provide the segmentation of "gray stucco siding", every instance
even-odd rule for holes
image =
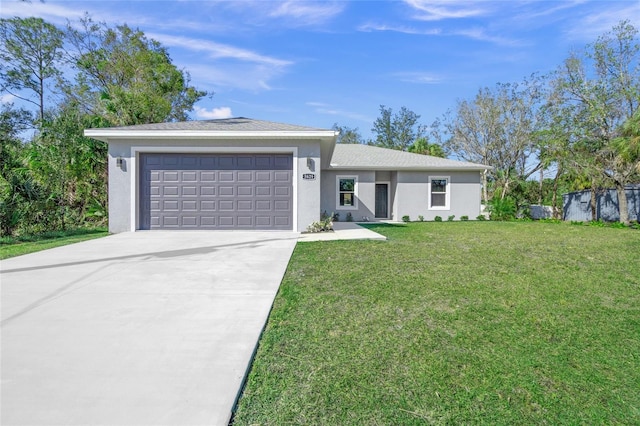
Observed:
[[[364,171],[342,170],[338,171],[330,170],[324,170],[322,177],[321,200],[321,211],[328,214],[335,213],[339,213],[339,221],[345,221],[348,213],[351,213],[354,221],[362,221],[365,216],[373,221],[375,206],[375,189],[376,175],[374,171]],[[338,176],[353,176],[357,178],[357,184],[356,194],[357,202],[355,208],[345,207],[341,207],[337,205],[337,180]]]
[[[458,219],[465,215],[474,220],[480,213],[481,203],[480,173],[476,171],[438,171],[434,172],[422,171],[379,171],[345,170],[324,170],[323,175],[321,193],[321,210],[330,213],[335,212],[340,213],[340,221],[345,220],[347,212],[351,212],[354,220],[359,222],[365,217],[375,221],[375,183],[389,183],[389,219],[399,221],[406,215],[412,220],[418,220],[418,216],[423,216],[425,220],[433,220],[437,215],[446,220],[448,216],[453,215]],[[358,200],[356,208],[338,208],[337,203],[337,176],[355,176],[358,180],[356,196]],[[445,209],[429,209],[429,191],[430,179],[434,177],[445,177],[449,179],[449,206]]]
[[[144,152],[187,153],[293,153],[294,226],[294,231],[303,231],[311,223],[319,219],[321,174],[320,165],[320,140],[312,141],[263,139],[249,140],[195,139],[182,140],[166,139],[125,139],[109,142],[109,232],[125,232],[140,229],[138,216],[139,208],[139,155]],[[117,158],[124,159],[122,170],[116,166]],[[303,174],[313,174],[316,179],[303,179]]]
[[[418,216],[423,216],[425,220],[434,220],[437,215],[446,220],[451,215],[455,215],[456,221],[462,216],[467,216],[472,220],[480,214],[481,204],[481,198],[480,174],[476,171],[465,172],[453,171],[407,172],[399,170],[396,191],[395,203],[396,211],[395,220],[401,220],[404,215],[409,216],[412,221],[418,220]],[[429,192],[430,178],[445,177],[449,179],[449,203],[448,208],[429,208]]]

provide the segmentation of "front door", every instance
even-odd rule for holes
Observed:
[[[376,183],[375,188],[375,218],[379,218],[383,219],[388,218],[388,183]]]

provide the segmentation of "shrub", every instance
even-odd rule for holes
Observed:
[[[455,215],[449,215],[447,219],[447,221],[453,221],[455,217]]]
[[[603,227],[605,226],[605,222],[601,220],[597,220],[595,221],[590,221],[589,224],[590,226],[599,227]]]
[[[585,224],[583,221],[572,220],[570,223],[572,224],[570,225],[574,225],[581,226]]]
[[[610,222],[610,227],[613,228],[624,228],[628,227],[623,223],[619,222],[612,222],[611,224]]]
[[[418,221],[423,222],[424,220],[424,216],[420,215],[418,217]]]
[[[353,217],[351,212],[348,212],[346,216],[346,220],[347,222],[351,222],[353,221]]]
[[[315,233],[329,231],[333,231],[333,226],[332,217],[327,216],[318,221],[314,222],[307,227],[307,232],[311,233]]]
[[[460,217],[460,221],[468,221],[469,219],[470,218],[466,215],[464,215]]]
[[[490,203],[488,207],[490,214],[490,220],[502,221],[511,220],[515,219],[516,215],[516,205],[514,200],[510,197],[506,197],[502,199],[498,198],[494,198]]]
[[[410,222],[410,217],[409,215],[405,215],[402,217],[402,221],[406,223]]]
[[[339,221],[340,214],[338,213],[332,213],[332,220],[337,222],[338,221]]]
[[[442,217],[440,216],[435,216],[434,221],[437,222],[442,222]]]
[[[485,215],[481,214],[476,217],[476,220],[481,221],[485,221],[486,219]]]

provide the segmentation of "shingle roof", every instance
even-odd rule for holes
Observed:
[[[228,132],[230,131],[247,132],[282,132],[329,131],[329,129],[325,129],[259,120],[241,117],[236,118],[218,119],[208,120],[159,123],[107,128],[108,130],[131,131],[220,131]]]
[[[336,144],[329,169],[392,170],[482,170],[491,168],[484,165],[447,159],[443,158],[388,149],[360,144]]]

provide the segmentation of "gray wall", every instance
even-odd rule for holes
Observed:
[[[591,195],[590,190],[586,190],[563,194],[563,220],[588,221],[592,220],[592,216],[590,203]],[[615,189],[605,189],[607,190],[598,191],[596,197],[596,219],[611,222],[619,221],[620,217],[619,215],[618,196]],[[627,199],[630,221],[636,221],[640,220],[640,185],[626,187],[626,191]]]
[[[335,213],[340,213],[340,221],[345,221],[348,213],[351,213],[354,221],[362,221],[364,217],[374,220],[375,204],[375,186],[376,178],[375,171],[344,171],[324,170],[322,177],[321,198],[320,209],[328,214]],[[336,201],[336,180],[338,175],[343,176],[358,176],[356,196],[357,198],[357,209],[344,209],[338,208]]]
[[[408,215],[412,221],[418,220],[418,216],[422,215],[425,220],[433,220],[437,215],[446,220],[448,216],[455,215],[457,221],[463,214],[473,220],[480,214],[481,204],[481,197],[480,172],[476,171],[466,172],[429,172],[417,171],[377,172],[371,171],[323,170],[322,187],[321,210],[328,212],[339,212],[341,222],[345,217],[348,211],[352,213],[354,220],[359,221],[365,216],[371,220],[375,220],[375,182],[390,181],[390,192],[389,196],[391,220],[400,221],[404,215]],[[358,208],[353,210],[342,210],[336,208],[336,179],[338,175],[353,175],[358,176]],[[450,180],[450,204],[448,210],[429,210],[428,203],[429,176],[447,176]]]
[[[148,140],[122,140],[109,142],[109,230],[114,233],[132,231],[138,229],[137,207],[138,193],[138,177],[137,156],[132,153],[132,147],[139,148],[137,152],[225,152],[230,153],[253,152],[274,152],[271,147],[280,148],[280,152],[290,148],[297,148],[297,159],[294,152],[294,173],[297,166],[297,175],[294,179],[297,198],[297,211],[293,220],[297,223],[296,231],[304,231],[309,224],[319,219],[321,174],[320,161],[320,140],[307,141],[299,140],[221,140],[199,139],[192,140],[150,139]],[[303,180],[302,175],[306,173],[315,173],[316,180]],[[122,170],[116,167],[116,159],[119,157],[123,158],[125,164]],[[136,206],[134,219],[132,217],[132,205]],[[307,158],[311,160],[311,168],[309,168]]]

